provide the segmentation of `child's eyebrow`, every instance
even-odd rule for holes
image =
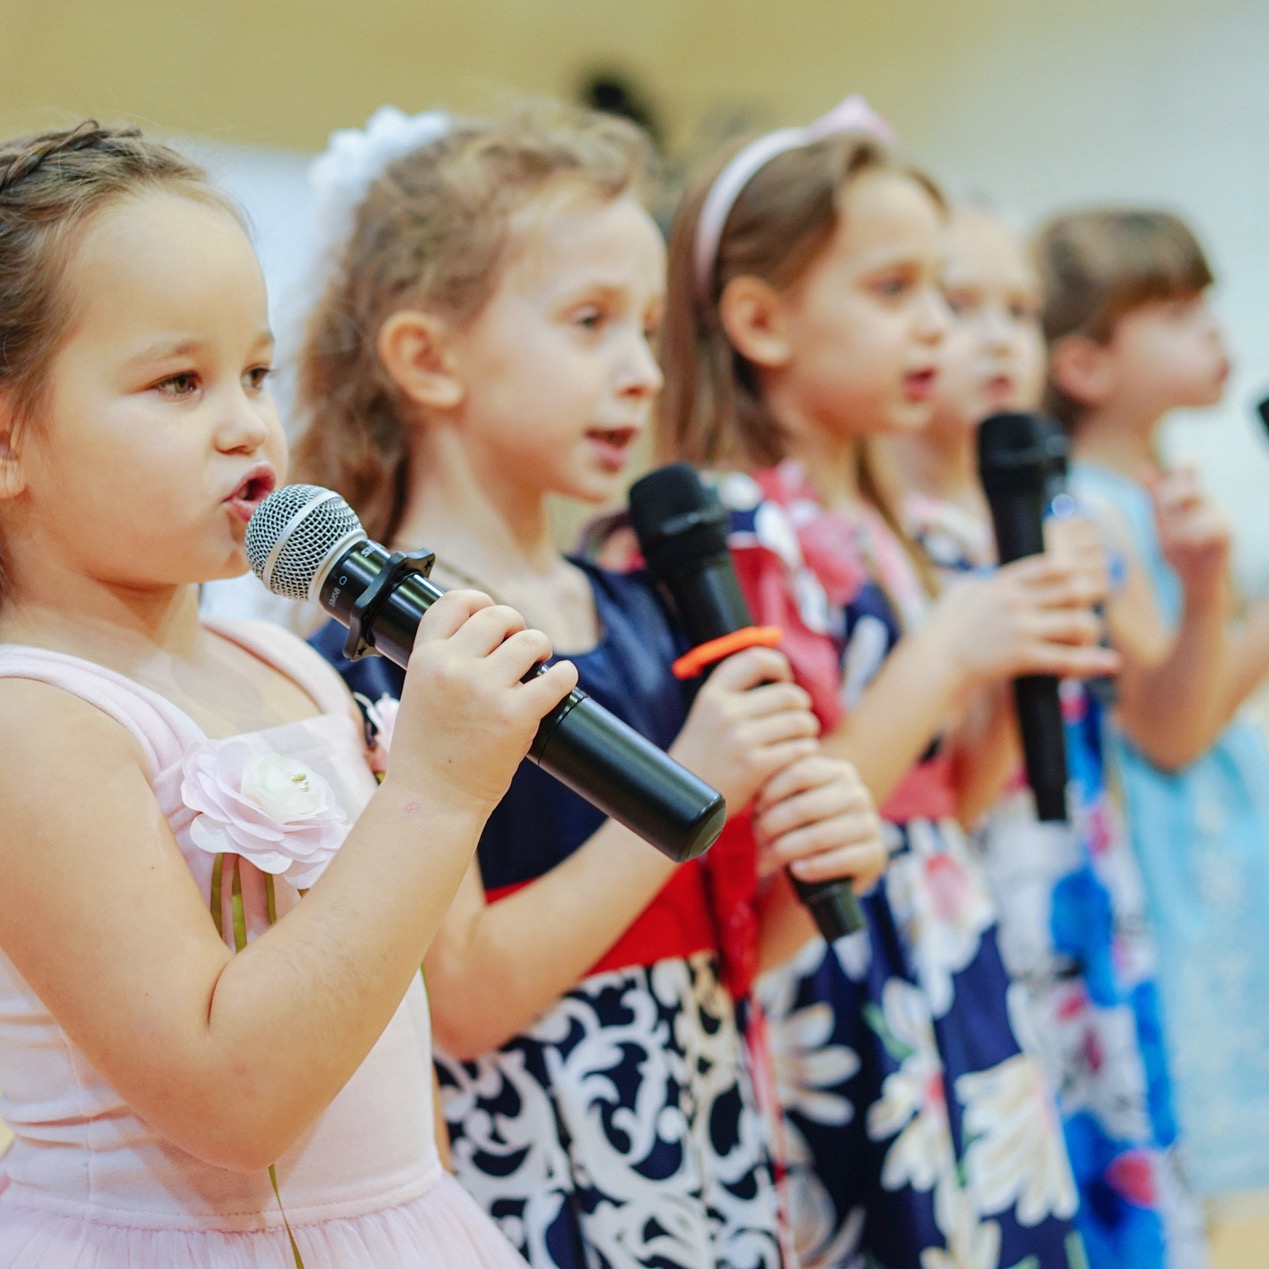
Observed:
[[[156,361],[175,360],[198,355],[208,347],[209,341],[196,337],[173,338],[155,341],[139,351],[127,361],[129,365],[149,364]],[[258,332],[253,344],[253,349],[273,348],[275,342],[274,334],[267,327]]]
[[[140,363],[171,359],[177,359],[198,354],[205,346],[205,341],[195,338],[185,338],[173,340],[167,339],[156,341],[140,350],[129,360],[129,364]]]

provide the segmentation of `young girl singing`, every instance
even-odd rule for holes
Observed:
[[[285,444],[266,386],[272,351],[262,276],[238,215],[190,161],[136,134],[86,125],[0,145],[0,523],[3,571],[0,599],[0,1081],[3,1116],[15,1133],[0,1199],[0,1265],[10,1269],[297,1265],[318,1269],[514,1266],[519,1257],[440,1165],[434,1135],[427,1007],[418,969],[473,854],[480,833],[544,716],[576,682],[567,662],[525,685],[520,678],[551,646],[515,613],[469,591],[445,597],[424,618],[402,699],[391,766],[377,789],[355,707],[336,675],[297,639],[267,626],[199,622],[197,584],[243,572],[245,521],[284,476]]]
[[[1029,996],[1039,1054],[1056,1091],[1069,1153],[1082,1199],[1077,1221],[1092,1266],[1103,1269],[1125,1266],[1190,1268],[1204,1264],[1201,1214],[1177,1167],[1175,1119],[1161,1029],[1153,940],[1147,928],[1142,882],[1105,768],[1101,731],[1106,695],[1069,680],[1062,687],[1069,775],[1070,824],[1040,823],[1019,774],[974,835],[1000,912],[999,941],[1006,969]],[[895,498],[904,532],[919,545],[944,585],[995,561],[990,518],[977,471],[976,430],[985,417],[1002,410],[1035,410],[1043,393],[1046,363],[1038,278],[1021,241],[999,217],[980,205],[965,205],[951,214],[943,288],[952,314],[930,424],[921,431],[884,438],[875,451],[886,488]],[[1103,551],[1096,530],[1063,494],[1046,526],[1059,549]]]
[[[1071,213],[1050,223],[1036,240],[1050,353],[1050,409],[1072,430],[1073,485],[1126,563],[1123,593],[1109,613],[1112,635],[1125,652],[1125,672],[1107,736],[1156,930],[1165,1025],[1176,1082],[1184,1161],[1197,1188],[1212,1195],[1269,1187],[1269,1012],[1264,1009],[1269,975],[1269,759],[1262,730],[1238,711],[1269,669],[1269,603],[1262,599],[1248,610],[1240,630],[1231,626],[1230,532],[1189,468],[1166,471],[1159,457],[1159,428],[1169,410],[1217,403],[1230,370],[1223,339],[1206,297],[1213,275],[1190,227],[1169,213],[1128,209]]]
[[[988,683],[1028,671],[1083,675],[1115,664],[1094,646],[1098,626],[1087,607],[1098,592],[1079,571],[1044,556],[966,582],[932,605],[861,460],[867,438],[927,423],[948,319],[940,289],[946,224],[942,200],[928,179],[897,163],[876,139],[856,131],[858,111],[811,126],[768,135],[737,149],[691,186],[674,224],[663,348],[667,383],[658,417],[661,452],[715,468],[734,514],[736,558],[758,620],[785,625],[785,645],[825,727],[825,750],[851,756],[888,820],[892,856],[882,885],[866,902],[869,934],[808,950],[792,971],[770,975],[759,987],[775,1033],[798,1244],[803,1264],[944,1265],[1079,1264],[1078,1240],[1069,1223],[1077,1202],[1047,1086],[1035,1061],[1020,1051],[1008,1007],[1013,998],[996,949],[993,906],[954,820],[973,817],[993,798],[1009,749],[991,734],[974,746],[958,745],[954,725],[965,704]]]
[[[882,859],[878,825],[853,771],[819,753],[808,698],[777,651],[756,648],[722,663],[693,700],[670,670],[683,644],[646,576],[614,574],[562,557],[554,543],[547,502],[556,495],[601,504],[618,492],[662,379],[650,349],[664,298],[664,250],[657,228],[636,198],[644,144],[632,126],[604,116],[536,113],[506,125],[448,122],[426,143],[403,127],[404,147],[371,180],[336,259],[336,273],[311,323],[299,374],[308,427],[298,447],[305,477],[342,490],[380,540],[435,550],[441,585],[481,583],[506,602],[520,602],[577,664],[586,691],[723,791],[734,810],[750,805],[769,883],[759,915],[771,957],[799,946],[813,931],[782,878],[788,862],[804,877],[875,876]],[[456,1172],[534,1265],[776,1266],[781,1261],[767,1142],[744,1062],[733,1002],[720,979],[720,951],[748,955],[750,911],[727,903],[727,879],[698,864],[675,867],[537,770],[522,769],[495,815],[425,966],[440,1048],[440,1074]],[[388,724],[400,677],[384,662],[340,663],[341,633],[332,629],[316,638],[361,696],[374,725]],[[403,122],[379,115],[365,134],[365,149],[383,154],[383,130]],[[331,155],[362,169],[362,150],[343,133]]]

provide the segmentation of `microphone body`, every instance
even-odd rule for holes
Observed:
[[[248,528],[248,552],[257,575],[275,592],[297,599],[309,594],[351,631],[345,654],[354,659],[372,650],[405,669],[423,613],[445,593],[425,576],[433,557],[395,555],[366,538],[355,515],[338,496],[314,486],[288,486],[270,495],[258,508]],[[717,839],[727,816],[722,796],[580,690],[575,689],[542,720],[528,756],[547,773],[678,862],[702,854]],[[321,503],[312,519],[319,522],[333,498],[343,510],[340,526],[311,543],[301,540],[309,505]],[[262,526],[254,546],[251,528],[263,511]],[[290,497],[270,513],[269,502],[282,494]],[[281,534],[268,532],[281,519],[286,524]],[[545,671],[539,664],[525,678]]]
[[[999,561],[1003,564],[1044,551],[1043,520],[1065,462],[1065,440],[1056,424],[1041,416],[1019,413],[991,415],[980,427],[978,442],[980,476],[991,510]],[[1027,781],[1033,792],[1038,819],[1049,823],[1067,820],[1067,766],[1065,733],[1056,676],[1034,675],[1014,679],[1014,696],[1023,747]]]
[[[727,542],[725,509],[690,464],[678,463],[656,470],[632,484],[629,493],[631,520],[650,574],[667,590],[690,642],[697,648],[726,646],[727,637],[746,630],[754,630],[753,646],[768,642],[754,626],[748,605],[741,590]],[[800,900],[809,908],[823,937],[828,943],[864,927],[863,913],[847,879],[807,882],[787,873]],[[707,675],[713,666],[707,663],[699,672]]]

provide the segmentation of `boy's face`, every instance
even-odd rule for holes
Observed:
[[[1203,293],[1148,302],[1121,318],[1104,350],[1112,373],[1108,381],[1111,403],[1130,408],[1136,413],[1160,414],[1175,408],[1211,406],[1219,401],[1231,368],[1219,326]]]

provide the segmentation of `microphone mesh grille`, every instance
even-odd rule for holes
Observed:
[[[337,547],[362,529],[357,515],[339,494],[319,486],[292,483],[268,495],[254,511],[247,526],[245,546],[252,570],[271,592],[299,601],[307,598],[315,577]]]

